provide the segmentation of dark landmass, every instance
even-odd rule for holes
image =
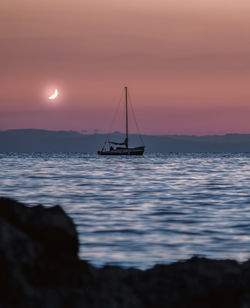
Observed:
[[[221,261],[195,257],[184,262],[178,262],[168,265],[157,265],[151,269],[143,271],[134,268],[125,269],[115,266],[106,266],[99,269],[82,260],[78,260],[78,239],[76,229],[72,221],[59,206],[48,208],[41,206],[29,207],[10,199],[0,197],[0,308],[14,307],[23,308],[85,308],[138,308],[142,307],[153,308],[178,307],[183,308],[232,307],[250,308],[250,261],[239,264],[234,261],[227,260]]]
[[[102,146],[107,136],[106,134],[95,134],[89,135],[71,131],[53,131],[30,129],[14,130],[0,131],[0,152],[69,152],[96,153]],[[180,135],[142,135],[146,148],[146,152],[151,153],[187,152],[230,152],[234,153],[243,152],[250,152],[250,134],[229,134],[225,135],[192,136]],[[119,141],[125,138],[121,133],[113,133],[111,139]],[[130,139],[132,146],[139,144],[138,136],[132,135]]]

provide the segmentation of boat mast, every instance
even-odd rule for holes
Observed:
[[[127,94],[127,88],[125,85],[125,96],[126,112],[126,136],[125,143],[127,149],[128,147],[128,109]]]

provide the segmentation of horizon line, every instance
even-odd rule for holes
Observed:
[[[118,134],[125,135],[125,133],[123,132],[118,131],[108,132],[102,132],[97,129],[96,133],[95,131],[90,132],[83,130],[62,129],[58,129],[28,128],[14,128],[12,129],[0,129],[0,133],[4,132],[13,131],[36,131],[57,132],[73,132],[78,133],[82,135],[90,135],[88,136],[95,135],[103,135]],[[249,133],[231,132],[227,132],[229,133],[215,133],[199,134],[171,133],[160,133],[156,134],[152,133],[144,133],[139,134],[137,133],[130,133],[130,135],[154,136],[195,136],[199,137],[210,136],[216,136],[237,135],[250,135],[250,131]]]

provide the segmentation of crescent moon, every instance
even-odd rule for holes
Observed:
[[[51,100],[55,99],[58,95],[58,91],[56,88],[54,92],[51,96],[47,97]]]

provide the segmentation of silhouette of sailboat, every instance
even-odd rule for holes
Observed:
[[[125,89],[125,98],[126,124],[126,136],[124,141],[122,142],[117,142],[106,140],[101,150],[97,152],[99,156],[100,155],[143,155],[145,149],[145,145],[134,147],[129,147],[129,143],[128,124],[128,90],[126,86]]]

